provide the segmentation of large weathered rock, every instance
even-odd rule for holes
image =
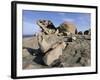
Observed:
[[[63,43],[56,44],[53,46],[51,50],[47,52],[43,58],[44,63],[47,65],[51,65],[53,62],[54,61],[58,59],[59,59],[59,58],[62,54],[62,50],[64,49],[66,45],[65,42],[61,42]],[[56,45],[56,46],[55,47],[55,45]]]
[[[49,51],[47,50],[51,48],[51,46],[52,46],[56,43],[60,41],[63,41],[63,38],[58,36],[55,34],[50,34],[52,35],[48,34],[50,35],[38,35],[37,39],[38,38],[39,49],[40,48],[43,53],[46,53],[44,52]]]
[[[50,49],[51,45],[48,43],[47,42],[43,37],[44,36],[39,36],[38,39],[39,48],[40,48],[42,53],[44,53],[49,50],[47,49]]]
[[[90,39],[85,39],[85,37],[80,37],[83,35],[77,35],[77,37],[76,35],[77,39],[71,42],[67,42],[68,44],[66,48],[65,47],[63,55],[65,57],[63,59],[64,67],[68,67],[81,66],[90,66],[91,64],[90,60],[91,60],[90,56],[91,58],[91,54],[90,50],[91,52],[91,47],[90,43],[91,43]]]
[[[58,67],[67,67],[84,66],[90,66],[91,64],[91,34],[90,36],[91,32],[90,28],[85,34],[87,35],[77,35],[77,29],[75,25],[75,24],[69,22],[65,22],[59,26],[60,27],[56,29],[52,22],[49,20],[40,20],[36,22],[40,27],[42,30],[43,31],[36,35],[35,35],[31,38],[24,38],[23,41],[23,55],[22,53],[23,59],[23,69],[28,69],[43,68]]]
[[[71,22],[65,22],[61,24],[58,28],[60,32],[69,32],[73,34],[76,34],[77,33],[77,29],[75,24]]]
[[[49,20],[38,20],[37,23],[42,30],[42,32],[44,32],[46,34],[51,34],[56,32],[56,29],[53,23]]]

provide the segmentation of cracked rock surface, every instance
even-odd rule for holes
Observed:
[[[80,67],[91,66],[91,31],[90,29],[83,32],[77,32],[77,29],[75,25],[70,23],[64,23],[60,25],[60,28],[56,28],[50,20],[39,20],[37,23],[40,28],[42,28],[42,31],[37,35],[29,37],[24,37],[22,43],[22,62],[23,64],[22,68],[25,69],[40,69],[45,68],[62,67]]]
[[[52,64],[52,67],[61,67],[61,63],[62,65],[62,67],[77,67],[86,66],[90,66],[91,64],[91,53],[90,55],[91,51],[90,53],[91,43],[90,45],[91,40],[89,35],[82,36],[80,35],[76,35],[76,40],[69,40],[68,42],[69,37],[63,37],[64,42],[66,39],[66,46],[61,57],[59,57],[61,58],[55,61],[49,66],[45,65],[44,61],[43,63],[43,58],[41,57],[43,57],[40,50],[39,51],[39,47],[37,37],[32,37],[23,39],[23,55],[22,53],[23,57],[23,69],[30,69],[45,68],[50,68]],[[52,39],[57,37],[53,36],[52,35]],[[55,41],[56,43],[56,38]],[[60,65],[57,64],[59,63]],[[48,39],[50,39],[49,37]],[[57,39],[58,41],[58,38]]]

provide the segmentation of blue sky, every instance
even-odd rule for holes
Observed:
[[[53,12],[49,11],[51,12],[45,11],[39,11],[27,10],[23,10],[23,15],[22,13],[23,17],[23,35],[31,35],[41,31],[41,30],[37,24],[36,23],[37,20],[42,19],[51,20],[56,27],[57,27],[62,23],[66,21],[71,22],[73,22],[76,26],[78,30],[79,31],[83,31],[89,29],[91,25],[89,24],[91,24],[90,19],[91,21],[91,17],[90,13],[82,13],[68,12]]]

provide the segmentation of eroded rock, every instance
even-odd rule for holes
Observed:
[[[73,34],[76,34],[77,33],[77,29],[75,24],[71,22],[65,22],[61,24],[58,28],[60,32],[69,32]]]
[[[43,62],[44,61],[46,65],[51,65],[51,63],[54,63],[52,62],[56,60],[60,58],[59,57],[63,54],[62,51],[65,47],[66,46],[65,42],[61,42],[61,43],[54,44],[57,46],[53,46],[51,50],[47,52],[43,58]]]
[[[38,20],[37,23],[42,30],[40,33],[32,37],[35,37],[31,39],[23,39],[23,47],[24,45],[23,52],[23,69],[43,68],[56,67],[67,67],[84,66],[90,66],[91,64],[91,35],[91,31],[90,29],[85,31],[84,34],[86,35],[81,35],[84,33],[80,32],[77,35],[77,29],[75,24],[69,22],[65,22],[62,24],[57,28],[56,28],[50,20]],[[34,54],[36,55],[33,55]]]
[[[38,20],[37,23],[42,30],[42,32],[44,32],[46,34],[51,34],[55,33],[57,29],[55,27],[53,23],[49,20]]]

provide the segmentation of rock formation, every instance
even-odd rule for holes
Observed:
[[[84,31],[84,36],[83,33],[81,31],[77,33],[77,30],[76,25],[70,22],[65,22],[61,24],[57,29],[50,20],[38,20],[37,23],[42,30],[42,32],[41,32],[35,36],[33,36],[34,38],[28,40],[22,39],[24,40],[23,43],[24,48],[26,48],[27,49],[23,49],[23,67],[24,69],[37,68],[42,68],[59,67],[65,67],[86,66],[90,66],[91,64],[91,29]],[[31,53],[32,55],[31,55],[27,53]],[[33,55],[34,53],[36,55]]]
[[[42,30],[42,32],[44,32],[46,34],[50,34],[55,33],[56,29],[52,22],[49,20],[38,20],[37,23]]]
[[[66,46],[65,42],[60,42],[62,43],[58,43],[51,47],[51,50],[47,52],[43,58],[43,60],[45,63],[45,64],[49,66],[50,65],[56,60],[59,59],[60,56],[62,56],[62,51],[65,47]]]
[[[65,22],[61,24],[58,28],[60,32],[69,32],[73,34],[76,34],[77,33],[77,29],[74,23],[70,22]]]
[[[44,53],[49,50],[47,49],[50,49],[50,44],[46,42],[46,40],[41,36],[38,37],[38,42],[41,52]]]
[[[91,33],[91,29],[84,31],[84,35],[90,35]]]
[[[78,33],[79,35],[83,35],[82,31],[79,31]]]

